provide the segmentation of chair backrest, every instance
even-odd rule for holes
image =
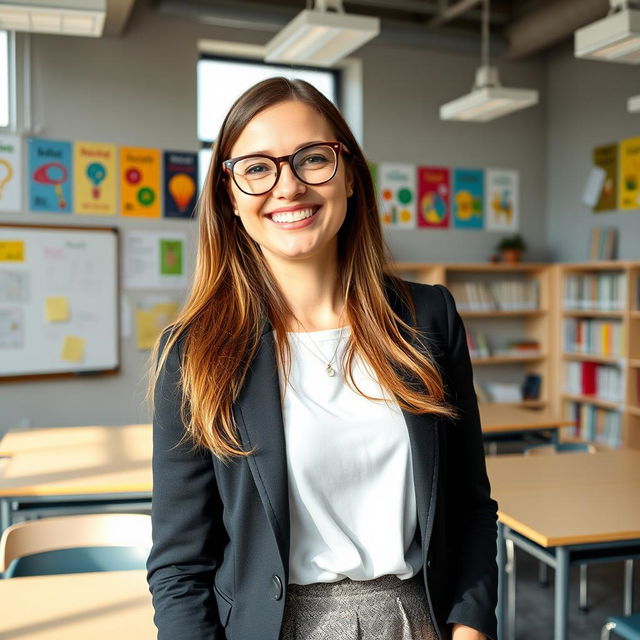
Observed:
[[[579,452],[596,453],[597,449],[594,444],[586,442],[563,442],[555,444],[545,444],[528,447],[523,450],[524,455],[542,455],[562,453]]]
[[[114,548],[149,550],[151,546],[151,517],[143,514],[104,514],[74,515],[48,518],[16,524],[7,528],[0,539],[0,571],[7,577],[11,564],[20,559],[38,558],[38,562],[33,562],[28,575],[51,573],[68,573],[69,569],[76,570],[80,559],[84,558],[86,567],[90,564],[92,568],[83,570],[103,570],[124,568],[116,561],[112,552]],[[102,563],[88,562],[88,555],[82,553],[83,549],[98,549],[102,556]],[[110,558],[115,567],[104,566],[104,559]],[[75,549],[80,554],[73,554]],[[10,575],[17,575],[14,570]],[[135,563],[140,564],[140,558]]]

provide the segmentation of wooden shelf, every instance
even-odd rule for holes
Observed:
[[[481,358],[472,358],[471,360],[473,365],[485,365],[504,364],[519,363],[541,361],[547,357],[543,354],[538,354],[536,355],[501,356],[492,356]]]
[[[636,368],[640,368],[640,359],[632,359],[629,361],[629,365],[632,367]]]
[[[545,315],[547,311],[540,309],[534,310],[485,310],[481,311],[463,310],[459,311],[462,318],[490,318],[529,317],[539,317]]]
[[[625,362],[624,358],[613,356],[608,356],[593,354],[563,352],[563,358],[571,360],[594,362],[605,364],[612,364],[620,366],[624,366]]]
[[[630,311],[630,317],[633,319],[640,319],[640,310],[634,310]]]
[[[562,396],[565,400],[590,404],[608,409],[620,410],[624,409],[624,402],[616,402],[602,399],[596,396],[572,394],[563,393]]]
[[[628,405],[627,409],[629,413],[636,416],[640,416],[640,407],[632,405]]]

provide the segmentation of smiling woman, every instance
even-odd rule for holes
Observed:
[[[177,321],[165,331],[154,350],[150,386],[154,407],[153,545],[147,566],[160,638],[294,640],[481,640],[496,637],[496,503],[491,499],[465,330],[448,289],[406,282],[392,274],[389,253],[384,244],[373,184],[365,157],[338,109],[306,81],[271,78],[252,87],[231,108],[218,135],[199,206],[199,246],[193,287]]]

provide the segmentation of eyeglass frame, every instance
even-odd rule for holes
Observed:
[[[334,178],[338,170],[339,164],[340,152],[351,153],[343,142],[314,142],[300,148],[291,154],[275,157],[264,154],[249,154],[225,160],[222,163],[222,169],[231,176],[238,189],[248,195],[258,196],[263,195],[275,188],[278,183],[281,173],[281,168],[282,162],[287,161],[291,170],[295,177],[303,183],[312,186],[318,186],[327,183]],[[310,183],[301,178],[296,171],[292,161],[294,156],[306,149],[322,145],[332,147],[336,155],[336,162],[333,174],[328,179],[318,183]],[[273,161],[276,166],[276,175],[274,183],[270,188],[265,191],[259,193],[247,192],[238,184],[233,168],[237,162],[252,157],[261,158],[265,158]]]

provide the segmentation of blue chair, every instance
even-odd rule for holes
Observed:
[[[47,518],[15,524],[7,528],[0,539],[0,570],[4,578],[41,575],[117,570],[144,569],[151,543],[151,519],[149,515],[101,513],[97,514],[75,515]]]
[[[608,618],[601,632],[601,640],[608,640],[611,636],[611,631],[614,631],[616,636],[629,640],[640,640],[640,613],[627,616],[619,617],[612,617]]]

